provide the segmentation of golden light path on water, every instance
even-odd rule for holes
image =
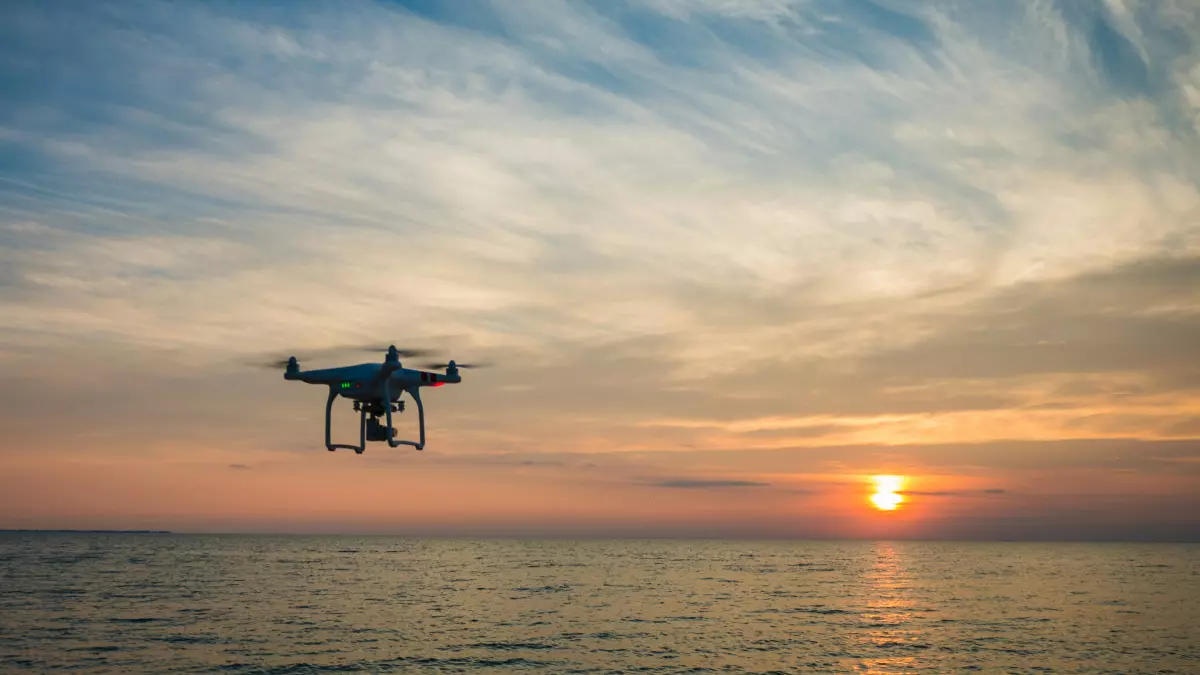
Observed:
[[[880,542],[875,545],[875,561],[865,576],[869,593],[866,599],[866,609],[862,617],[865,630],[860,633],[859,639],[871,647],[870,656],[863,659],[861,672],[873,675],[919,672],[921,664],[912,650],[921,646],[926,637],[916,623],[913,613],[912,586],[901,548],[890,543]]]
[[[904,477],[895,475],[878,475],[871,478],[875,484],[876,492],[870,496],[870,500],[875,507],[884,511],[894,511],[906,500],[899,492],[904,486]]]

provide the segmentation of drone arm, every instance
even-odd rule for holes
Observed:
[[[404,445],[414,446],[418,450],[423,450],[425,442],[425,431],[423,407],[419,392],[419,387],[410,387],[406,389],[412,396],[417,404],[418,410],[420,440],[418,442],[397,440],[392,437],[393,432],[391,407],[390,386],[389,379],[384,379],[384,394],[386,410],[386,419],[389,433],[387,441],[390,447],[397,447]]]
[[[366,411],[360,412],[360,442],[358,446],[346,444],[335,444],[331,443],[331,413],[333,403],[339,394],[331,384],[329,397],[327,401],[325,421],[325,443],[328,450],[332,452],[338,449],[350,449],[360,454],[365,450],[366,440]]]

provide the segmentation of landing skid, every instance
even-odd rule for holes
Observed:
[[[414,387],[405,390],[410,394],[417,403],[418,410],[420,441],[399,440],[395,438],[396,431],[392,425],[392,415],[393,409],[388,384],[384,382],[384,403],[380,405],[362,404],[356,406],[360,413],[359,431],[360,440],[358,445],[331,443],[331,415],[333,403],[338,396],[338,391],[331,385],[326,407],[325,424],[325,444],[328,451],[332,452],[338,449],[349,449],[360,455],[364,453],[368,441],[387,441],[390,447],[398,447],[402,445],[410,445],[421,451],[425,443],[425,431],[423,407],[418,388]],[[382,412],[386,417],[386,426],[379,423],[378,417]],[[402,404],[398,408],[403,409]]]

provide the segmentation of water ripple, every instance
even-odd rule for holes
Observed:
[[[375,537],[140,536],[0,534],[0,659],[6,672],[152,673],[525,672],[608,674],[651,673],[934,672],[1191,673],[1199,666],[1200,547],[1184,545],[1040,545],[815,543],[445,541]]]

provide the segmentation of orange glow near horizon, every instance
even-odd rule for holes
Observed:
[[[870,496],[870,500],[877,509],[884,511],[894,511],[905,501],[904,497],[898,492],[903,488],[904,476],[888,475],[879,475],[872,477],[876,491]]]

